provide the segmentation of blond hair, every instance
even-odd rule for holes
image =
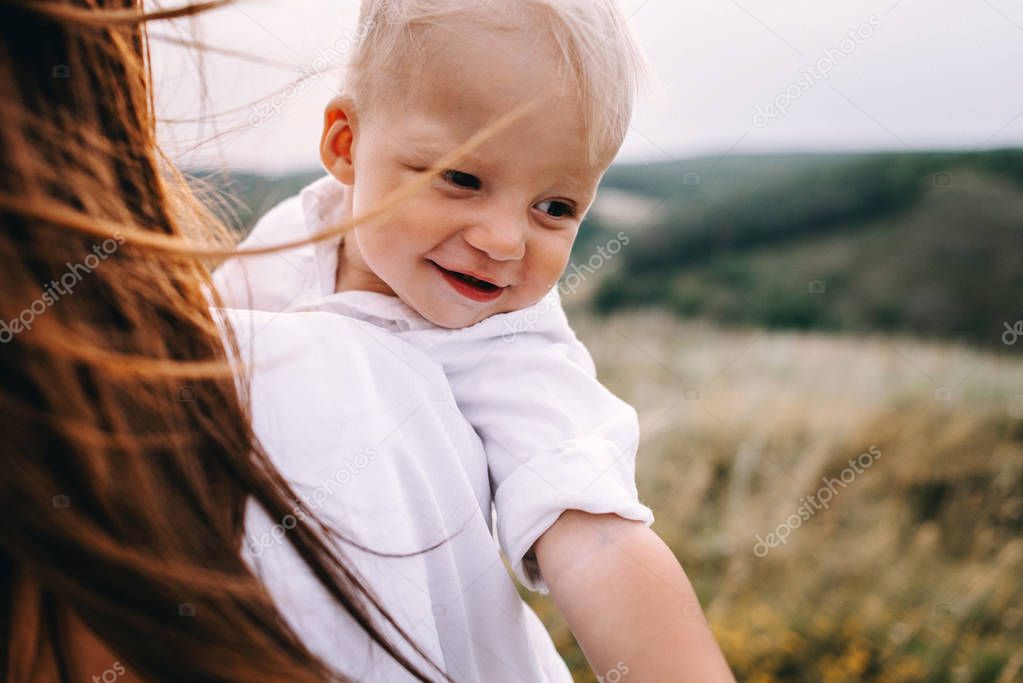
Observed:
[[[390,81],[384,76],[413,74],[423,59],[421,38],[425,30],[456,22],[495,31],[520,32],[537,41],[548,40],[556,58],[569,74],[582,108],[591,161],[612,156],[621,145],[630,122],[635,97],[646,74],[645,63],[614,0],[392,0],[362,0],[358,28],[360,39],[348,58],[345,89],[364,109],[383,104],[395,105],[407,89]]]

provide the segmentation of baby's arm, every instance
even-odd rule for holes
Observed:
[[[480,435],[485,446],[496,508],[498,537],[519,579],[530,589],[551,592],[597,673],[609,679],[609,672],[626,666],[636,681],[734,681],[700,611],[696,596],[678,561],[649,526],[654,516],[637,498],[634,467],[639,434],[636,412],[598,382],[592,360],[568,325],[555,294],[531,310],[496,317],[463,334],[441,335],[442,341],[432,349],[444,363],[459,407]],[[481,345],[479,337],[486,330],[498,336]]]
[[[596,515],[569,509],[537,540],[534,551],[550,592],[596,674],[609,679],[607,672],[616,670],[636,681],[651,682],[735,683],[733,677],[700,609],[698,599],[683,569],[663,541],[647,525],[612,515]]]

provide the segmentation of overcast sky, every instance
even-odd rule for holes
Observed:
[[[862,0],[856,3],[821,0],[630,0],[624,3],[629,23],[658,80],[638,102],[631,130],[618,160],[642,162],[712,153],[799,150],[931,149],[936,148],[986,149],[1023,145],[1023,8],[1017,0]],[[154,54],[160,116],[184,121],[163,127],[161,139],[177,161],[186,166],[213,165],[277,172],[315,168],[323,105],[342,88],[338,71],[329,69],[306,80],[301,88],[289,86],[299,74],[322,68],[345,49],[356,31],[357,0],[246,0],[207,15],[196,25],[153,26],[154,37],[196,36],[215,49],[244,53],[245,59],[206,51],[200,80],[196,53],[157,39]],[[207,97],[200,97],[199,82],[206,83]]]

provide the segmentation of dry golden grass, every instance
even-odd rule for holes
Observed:
[[[575,329],[593,354],[603,381],[639,410],[643,433],[636,470],[640,496],[656,513],[655,529],[675,551],[697,588],[713,628],[740,681],[879,682],[928,681],[1009,683],[1023,677],[1023,357],[913,339],[725,330],[656,313],[635,313],[599,320],[573,313]],[[874,446],[881,455],[836,492],[827,509],[814,509],[809,519],[785,522],[800,509],[801,499],[823,487],[822,478],[839,477],[850,461]],[[549,601],[530,595],[530,602],[549,626],[578,681],[596,681]],[[756,541],[787,523],[791,530],[787,543],[753,552]]]

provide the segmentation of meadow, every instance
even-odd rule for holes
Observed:
[[[638,409],[643,433],[636,466],[640,498],[655,511],[655,527],[689,572],[717,638],[740,681],[873,682],[1007,683],[1023,680],[1023,359],[1016,354],[879,334],[853,336],[731,328],[684,320],[659,311],[622,313],[603,319],[577,309],[570,314],[579,336],[591,349],[603,381]],[[597,681],[548,598],[522,592],[552,632],[577,681]],[[775,547],[756,544],[774,531]],[[825,478],[832,480],[833,495],[822,494]],[[828,507],[810,506],[808,496],[813,495]]]

